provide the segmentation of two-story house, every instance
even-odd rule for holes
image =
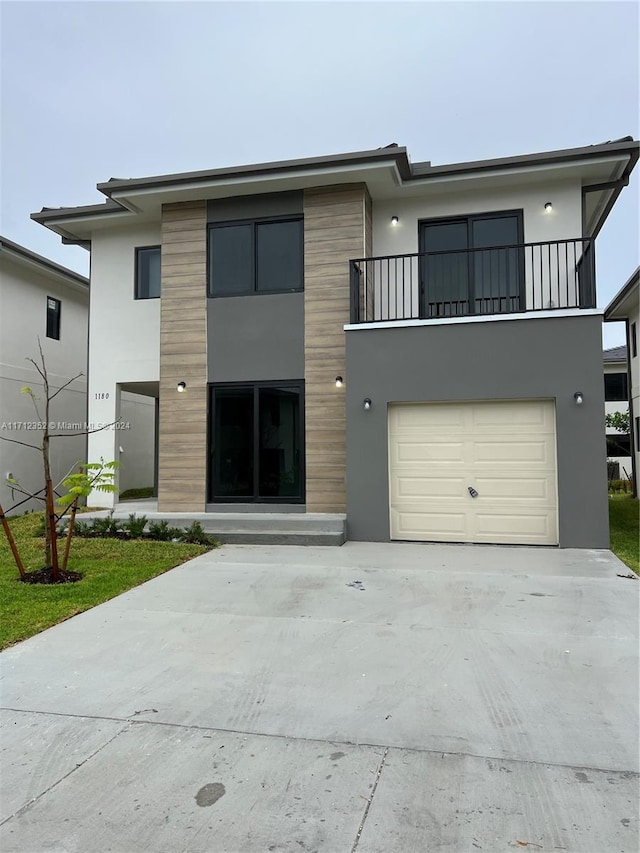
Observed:
[[[19,502],[16,513],[43,508],[37,500],[23,501],[24,496],[6,484],[9,474],[33,494],[44,488],[42,454],[23,445],[41,445],[42,433],[39,427],[44,414],[43,382],[29,359],[39,362],[39,345],[42,350],[53,395],[73,377],[78,377],[52,400],[50,414],[51,435],[61,436],[50,441],[50,461],[55,484],[86,459],[86,429],[100,425],[87,423],[87,378],[89,307],[89,279],[4,237],[0,237],[0,435],[4,440],[0,440],[0,503],[6,511]],[[122,429],[110,430],[110,443],[116,443],[121,464],[120,481],[122,489],[153,485],[154,467],[153,447],[149,449],[147,435],[154,425],[155,409],[146,397],[123,393],[121,403]],[[29,386],[37,397],[37,411],[30,396],[20,391]]]
[[[443,166],[411,162],[405,149],[396,145],[364,152],[100,183],[107,202],[78,208],[45,209],[32,217],[71,242],[91,248],[90,420],[117,418],[122,391],[129,390],[159,398],[156,450],[160,512],[265,508],[294,512],[346,513],[349,538],[519,543],[590,547],[608,547],[605,441],[603,431],[601,312],[596,309],[595,239],[638,158],[638,143],[628,139],[583,148]],[[117,443],[109,433],[90,436],[89,457],[117,457]]]

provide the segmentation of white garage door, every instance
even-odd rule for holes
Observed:
[[[558,544],[555,413],[553,400],[522,401],[427,404],[393,404],[389,406],[389,470],[391,538],[405,540],[531,544]]]

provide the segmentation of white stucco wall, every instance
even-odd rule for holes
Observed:
[[[94,424],[112,423],[123,414],[120,404],[118,383],[158,382],[159,373],[160,299],[135,300],[134,295],[136,247],[159,245],[161,241],[159,223],[155,225],[132,225],[95,234],[92,242],[91,265],[91,312],[89,330],[89,421]],[[126,430],[109,429],[89,435],[88,456],[92,462],[101,458],[129,463],[132,455],[127,453],[126,444],[133,434],[125,435]],[[114,503],[114,496],[95,492],[90,499],[91,505],[111,507]],[[134,434],[145,447],[146,454],[147,433],[144,426]],[[143,409],[141,417],[144,423],[148,422],[150,410]],[[126,449],[121,461],[120,446]],[[151,433],[151,455],[153,451],[153,433]],[[124,483],[129,475],[123,474]],[[119,475],[116,482],[120,488]]]
[[[43,400],[43,384],[35,369],[26,359],[38,360],[38,337],[41,343],[51,387],[57,389],[71,378],[81,372],[85,375],[59,394],[51,404],[50,421],[66,423],[83,423],[86,419],[86,384],[88,292],[56,275],[16,260],[3,253],[0,263],[0,435],[32,444],[42,443],[42,432],[28,427],[40,420],[29,396],[20,392],[27,385]],[[13,443],[0,440],[0,501],[6,510],[22,498],[6,486],[6,476],[10,471],[28,491],[39,491],[44,485],[41,453]],[[86,439],[82,436],[65,436],[51,441],[50,457],[54,482],[58,482],[75,464],[84,461]],[[46,337],[46,306],[47,295],[61,300],[61,334],[59,342]],[[42,508],[42,504],[32,500],[19,507],[16,512]]]

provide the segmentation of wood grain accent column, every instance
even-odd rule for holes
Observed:
[[[335,378],[340,375],[348,382],[346,374],[344,324],[350,321],[349,260],[370,255],[370,213],[371,201],[365,184],[352,184],[306,190],[304,194],[305,355],[306,507],[309,512],[344,512],[346,508],[346,433],[345,388],[335,388]]]
[[[206,265],[206,201],[162,205],[160,365],[158,504],[159,511],[204,512],[206,504],[207,450],[207,318]],[[186,382],[187,390],[179,394],[176,389],[180,381]]]

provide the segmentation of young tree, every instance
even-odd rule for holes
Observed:
[[[14,509],[31,499],[43,501],[45,514],[45,539],[44,550],[45,568],[51,568],[53,583],[61,580],[61,570],[57,546],[57,526],[62,517],[70,511],[71,519],[68,529],[62,570],[65,571],[78,503],[81,498],[88,497],[93,489],[112,493],[116,490],[113,479],[118,462],[97,462],[82,466],[78,462],[55,487],[52,479],[50,457],[50,443],[52,439],[84,435],[113,426],[116,422],[103,426],[96,430],[88,429],[70,433],[52,433],[50,417],[51,402],[74,381],[84,375],[80,372],[54,391],[50,387],[47,369],[41,344],[38,338],[39,363],[32,358],[28,358],[42,379],[44,394],[44,410],[39,409],[40,400],[30,387],[23,387],[22,392],[29,395],[34,406],[38,422],[41,426],[42,440],[40,446],[0,435],[2,440],[39,451],[42,458],[44,481],[44,488],[34,493],[24,488],[15,477],[7,478],[8,486],[25,497],[9,509]],[[25,577],[26,573],[10,530],[4,511],[0,504],[0,519],[21,577]],[[58,490],[63,485],[67,490],[67,494],[60,498]],[[56,497],[59,497],[59,508],[56,512]]]

